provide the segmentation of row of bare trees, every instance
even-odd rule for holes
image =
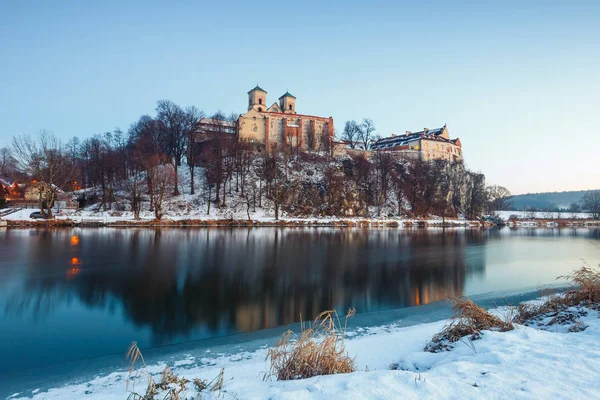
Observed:
[[[86,189],[85,196],[94,203],[97,210],[121,209],[126,203],[138,219],[145,203],[158,220],[164,215],[164,199],[180,194],[179,170],[186,162],[191,180],[189,193],[196,194],[195,166],[202,166],[202,193],[196,198],[203,199],[209,215],[212,206],[222,208],[243,205],[250,219],[250,212],[264,206],[272,207],[275,218],[279,218],[282,211],[298,215],[356,215],[365,216],[409,213],[415,216],[434,214],[444,217],[462,215],[474,218],[486,212],[492,202],[499,202],[508,197],[496,187],[487,188],[484,175],[466,170],[463,165],[444,161],[398,160],[390,152],[374,152],[370,158],[364,154],[337,160],[325,152],[305,152],[285,146],[263,149],[239,140],[228,128],[236,118],[219,112],[209,118],[216,129],[207,135],[204,147],[197,147],[197,126],[204,113],[194,107],[185,108],[166,100],[157,102],[155,116],[143,115],[125,132],[118,129],[82,140],[74,138],[63,144],[51,133],[44,131],[35,137],[23,135],[14,138],[11,152],[0,153],[0,167],[17,169],[39,183],[39,206],[49,215],[58,190]],[[375,127],[371,119],[365,118],[360,124],[349,120],[344,130],[345,138],[367,149],[374,136]]]
[[[51,132],[41,131],[37,136],[19,135],[14,137],[11,148],[0,149],[0,172],[5,176],[15,176],[15,170],[27,177],[39,192],[40,210],[52,217],[52,207],[58,191],[68,191],[81,188],[96,188],[99,193],[98,209],[104,210],[111,209],[117,200],[116,191],[127,192],[133,212],[138,216],[143,196],[147,196],[158,219],[161,215],[161,204],[166,195],[179,195],[178,171],[184,160],[191,160],[193,166],[193,133],[198,121],[205,115],[194,107],[183,108],[168,100],[161,100],[157,104],[155,117],[144,115],[132,124],[127,134],[119,130],[95,135],[82,141],[76,137],[64,143]]]
[[[270,155],[271,168],[276,190],[274,194],[267,189],[267,196],[283,207],[289,213],[301,215],[370,216],[406,215],[423,216],[434,214],[444,217],[463,215],[469,218],[477,218],[486,212],[490,199],[483,174],[466,170],[462,164],[443,161],[402,160],[387,152],[375,152],[372,157],[360,154],[345,158],[340,162],[327,157],[310,157],[309,163],[296,160],[286,160],[285,153]],[[300,172],[294,176],[302,175],[308,167],[310,172],[314,168],[323,170],[322,182],[316,184],[299,179],[289,179],[285,171],[288,165]],[[276,181],[278,176],[281,184]]]

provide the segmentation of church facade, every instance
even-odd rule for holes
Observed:
[[[300,114],[296,113],[296,97],[288,92],[279,97],[278,101],[267,107],[267,92],[258,86],[248,92],[248,111],[239,117],[237,122],[238,136],[239,140],[258,145],[264,145],[267,152],[274,147],[308,150],[325,151],[330,149],[334,134],[334,123],[332,117],[323,117]]]

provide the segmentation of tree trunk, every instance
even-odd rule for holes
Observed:
[[[211,197],[211,185],[209,185],[208,189],[208,193],[207,210],[207,215],[210,215],[210,211]]]
[[[178,163],[176,162],[173,163],[174,167],[175,176],[174,183],[174,190],[173,194],[174,196],[178,196],[180,194],[178,186]]]
[[[194,190],[195,180],[194,168],[193,163],[192,166],[190,168],[191,184],[190,182],[190,194],[193,195],[195,194],[195,188]]]
[[[274,181],[275,187],[275,194],[274,198],[275,202],[275,219],[278,220],[279,216],[279,203],[278,192],[279,194],[278,188],[278,184],[276,176],[275,178],[275,183]],[[274,172],[277,173],[277,172],[278,171]]]

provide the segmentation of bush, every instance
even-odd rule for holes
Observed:
[[[345,351],[344,339],[346,328],[346,323],[342,326],[336,311],[325,311],[316,318],[311,327],[305,329],[303,326],[301,337],[297,337],[290,331],[284,333],[276,346],[268,352],[267,357],[271,364],[269,376],[276,376],[277,380],[287,380],[302,379],[317,376],[353,372],[355,368],[354,359],[350,358]],[[355,309],[350,309],[346,316],[346,321],[355,314]]]

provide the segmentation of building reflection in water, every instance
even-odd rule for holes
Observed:
[[[378,311],[424,304],[461,294],[467,274],[483,274],[485,266],[482,245],[488,234],[473,230],[427,231],[378,230],[280,229],[255,229],[124,230],[114,229],[86,229],[46,231],[30,231],[29,240],[17,240],[24,270],[10,278],[20,275],[23,287],[11,295],[7,308],[15,313],[28,313],[37,318],[51,318],[53,309],[76,298],[90,308],[111,310],[121,308],[130,324],[151,328],[153,344],[170,343],[174,337],[196,338],[199,330],[210,336],[275,327],[316,316],[321,311],[334,308],[343,311],[351,306],[362,312]],[[65,263],[70,266],[65,277]]]

